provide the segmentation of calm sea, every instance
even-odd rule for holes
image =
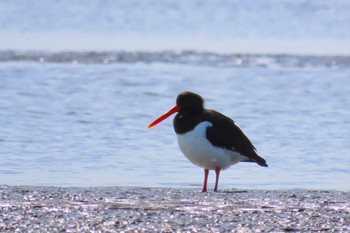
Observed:
[[[153,1],[147,4],[142,1],[33,1],[21,4],[17,1],[0,1],[0,184],[15,185],[94,186],[131,186],[198,187],[202,185],[203,171],[186,160],[178,148],[171,118],[148,130],[147,124],[174,105],[177,94],[185,90],[197,92],[205,98],[206,107],[218,110],[236,121],[251,140],[260,154],[268,161],[269,167],[265,169],[254,164],[240,163],[223,172],[220,181],[221,188],[289,189],[293,188],[350,190],[350,49],[349,45],[350,37],[350,1],[218,1]],[[212,188],[215,176],[211,173],[209,181]]]

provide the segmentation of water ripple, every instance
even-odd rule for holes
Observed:
[[[104,64],[125,63],[129,64],[142,63],[146,64],[155,63],[178,64],[184,64],[204,66],[223,67],[299,67],[350,67],[350,56],[318,56],[284,55],[260,55],[238,54],[224,54],[189,51],[173,52],[175,51],[151,52],[125,52],[121,51],[117,52],[55,52],[35,52],[13,51],[0,51],[0,61],[6,62],[17,61],[28,61],[42,63],[68,63],[75,64],[79,63],[86,64]]]

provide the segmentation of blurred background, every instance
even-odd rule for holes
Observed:
[[[206,99],[206,107],[215,109],[234,119],[248,136],[269,165],[267,169],[244,163],[233,166],[222,174],[220,184],[223,188],[289,189],[293,188],[350,190],[350,32],[350,2],[346,0],[328,1],[324,0],[266,1],[245,0],[195,1],[155,0],[147,1],[125,0],[110,1],[86,0],[10,1],[0,0],[0,184],[19,185],[92,186],[126,186],[201,187],[203,171],[186,160],[178,148],[171,118],[151,129],[147,129],[148,123],[172,106],[178,93],[184,90],[196,91]],[[212,186],[215,178],[211,174],[209,182]]]
[[[51,0],[43,2],[39,0],[24,1],[16,0],[12,1],[0,1],[0,49],[49,50],[192,50],[210,51],[226,53],[273,53],[324,54],[349,55],[350,51],[350,23],[349,2],[345,0],[328,1],[324,0],[319,1],[313,0],[280,1],[272,0],[262,1],[248,0],[194,1],[155,0],[145,1],[134,0],[102,1],[90,0],[86,1],[82,0],[71,1],[67,0]]]

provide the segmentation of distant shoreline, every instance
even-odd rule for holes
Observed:
[[[322,56],[350,56],[350,40],[342,39],[319,39],[315,38],[309,39],[299,39],[249,38],[232,38],[228,37],[224,38],[191,36],[192,37],[181,35],[175,37],[162,35],[156,36],[143,36],[136,34],[107,34],[109,35],[86,33],[82,32],[78,33],[71,31],[39,32],[0,31],[0,50],[25,50],[48,51],[54,52],[61,51],[128,51],[132,52],[137,51],[150,51],[150,52],[167,50],[178,51],[188,50],[193,51],[218,53],[227,54],[237,53],[244,54],[276,54],[299,55]]]

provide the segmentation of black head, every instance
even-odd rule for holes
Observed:
[[[176,102],[176,105],[171,108],[170,110],[163,114],[148,125],[148,128],[150,128],[157,124],[176,112],[178,112],[178,113],[175,118],[180,118],[184,119],[184,116],[191,117],[191,118],[196,117],[200,114],[202,114],[204,110],[202,97],[197,94],[190,92],[183,92],[178,95]]]
[[[195,93],[186,91],[179,94],[177,98],[176,103],[180,108],[180,112],[194,114],[199,114],[203,112],[204,110],[204,102],[203,98],[199,95]]]

